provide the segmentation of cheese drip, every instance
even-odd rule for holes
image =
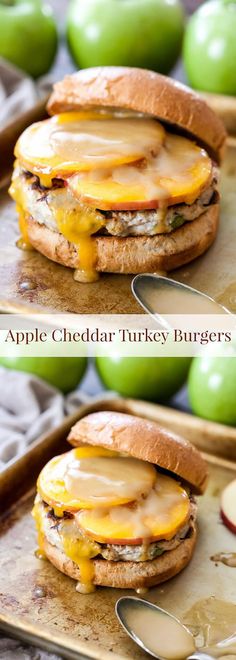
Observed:
[[[51,205],[52,210],[56,221],[59,232],[71,243],[77,248],[78,260],[76,274],[76,279],[79,281],[90,282],[98,280],[98,274],[96,271],[96,249],[95,242],[91,239],[92,235],[101,229],[104,224],[104,220],[101,214],[92,209],[82,204],[77,203],[74,209],[67,209],[65,205],[60,208]],[[58,190],[58,195],[61,193]]]
[[[19,176],[15,176],[12,181],[11,185],[9,189],[9,193],[16,203],[16,208],[18,215],[18,221],[20,233],[20,237],[15,244],[21,249],[27,251],[32,250],[33,248],[30,242],[27,225],[26,218],[26,203],[21,184],[20,178]]]
[[[91,561],[99,552],[99,546],[94,541],[81,537],[77,527],[77,537],[76,537],[74,528],[76,528],[75,521],[68,521],[67,530],[66,528],[62,531],[59,524],[59,532],[63,550],[66,556],[78,566],[80,577],[77,590],[83,593],[89,593],[93,592],[95,588],[93,584],[94,573],[93,562]],[[46,559],[46,555],[44,549],[44,540],[45,536],[44,531],[44,516],[47,516],[48,509],[45,510],[43,505],[38,496],[36,496],[35,503],[32,512],[33,517],[35,521],[37,533],[38,547],[35,553],[36,557],[40,559]],[[58,515],[56,506],[54,508],[54,514]]]
[[[99,546],[95,543],[86,539],[81,539],[71,538],[67,535],[63,534],[62,537],[63,549],[66,556],[70,559],[78,566],[80,573],[80,578],[77,586],[77,590],[87,594],[93,592],[95,589],[93,582],[94,574],[94,569],[92,559],[99,553]]]
[[[37,533],[37,537],[38,547],[35,553],[38,558],[41,559],[45,559],[46,557],[44,549],[44,541],[43,522],[41,514],[41,507],[40,500],[38,496],[36,496],[34,506],[32,511],[32,515],[34,519]]]

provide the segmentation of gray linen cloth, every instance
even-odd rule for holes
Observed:
[[[2,128],[16,117],[19,112],[22,113],[30,108],[39,98],[37,90],[34,83],[30,78],[26,77],[24,73],[0,57],[0,124]]]
[[[49,76],[45,76],[38,80],[36,85],[34,81],[23,72],[2,58],[0,58],[0,127],[1,129],[11,122],[21,114],[28,110],[41,98],[42,98],[48,94],[50,90],[52,82],[52,78]]]
[[[6,638],[0,638],[0,658],[3,660],[60,660],[59,656],[42,651],[31,646],[26,646],[15,640]]]
[[[24,453],[28,445],[42,434],[60,424],[64,416],[71,413],[78,408],[81,403],[87,400],[87,396],[80,391],[76,391],[64,397],[57,389],[31,374],[13,371],[0,366],[0,471],[6,466],[9,461]]]

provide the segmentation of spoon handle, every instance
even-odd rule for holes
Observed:
[[[215,660],[215,658],[214,657],[203,652],[198,651],[196,652],[195,652],[189,656],[188,655],[187,660]]]

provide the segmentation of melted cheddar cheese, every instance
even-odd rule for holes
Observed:
[[[78,281],[93,282],[98,279],[98,275],[96,271],[96,248],[91,236],[104,226],[103,216],[94,209],[76,201],[74,209],[68,208],[63,204],[59,205],[61,189],[57,189],[57,205],[51,204],[51,208],[58,230],[70,243],[74,245],[77,251],[77,269],[75,272],[75,277]],[[32,250],[33,248],[30,242],[28,231],[28,219],[27,196],[23,191],[21,176],[16,174],[13,179],[9,191],[9,193],[16,203],[20,233],[20,237],[17,242],[17,246],[24,250]],[[51,181],[44,181],[43,185],[51,185]]]
[[[79,576],[78,591],[85,593],[90,593],[94,591],[93,579],[94,575],[94,571],[92,559],[99,554],[99,545],[95,542],[86,538],[82,538],[78,530],[77,536],[70,536],[66,530],[61,529],[59,524],[59,536],[62,548],[67,558],[74,562],[79,569]],[[46,509],[37,495],[32,513],[36,525],[38,546],[35,554],[38,559],[45,559],[46,555],[44,549],[44,541],[45,537],[44,526],[44,516],[47,516],[48,509]],[[56,507],[54,507],[54,512],[58,517],[58,512]]]
[[[45,559],[46,557],[44,549],[44,540],[43,523],[41,513],[41,507],[40,500],[37,495],[36,497],[34,505],[32,512],[32,515],[34,519],[37,533],[37,539],[38,547],[35,553],[37,557],[41,559]]]
[[[26,205],[24,196],[22,188],[19,177],[15,177],[12,181],[9,191],[9,193],[16,203],[16,207],[18,214],[18,218],[20,233],[20,237],[16,244],[20,249],[28,251],[33,249],[29,238],[27,225],[26,214]]]
[[[84,540],[71,539],[64,536],[63,541],[63,549],[67,557],[69,557],[79,568],[80,573],[80,577],[77,589],[79,592],[87,594],[93,592],[95,588],[93,584],[94,572],[93,562],[90,560],[98,554],[98,546],[94,543]]]
[[[77,275],[76,279],[80,281],[96,281],[98,276],[96,272],[96,251],[95,244],[91,237],[95,233],[103,227],[104,221],[103,217],[93,209],[81,204],[76,204],[74,209],[68,209],[63,206],[60,208],[52,208],[59,232],[71,243],[76,247],[78,256],[77,271]]]

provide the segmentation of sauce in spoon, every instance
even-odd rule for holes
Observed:
[[[193,653],[196,649],[193,636],[190,631],[173,616],[160,609],[145,601],[133,599],[126,599],[126,604],[123,600],[122,607],[122,616],[118,606],[118,615],[121,623],[125,622],[126,630],[145,648],[152,654],[168,660],[182,660]]]

